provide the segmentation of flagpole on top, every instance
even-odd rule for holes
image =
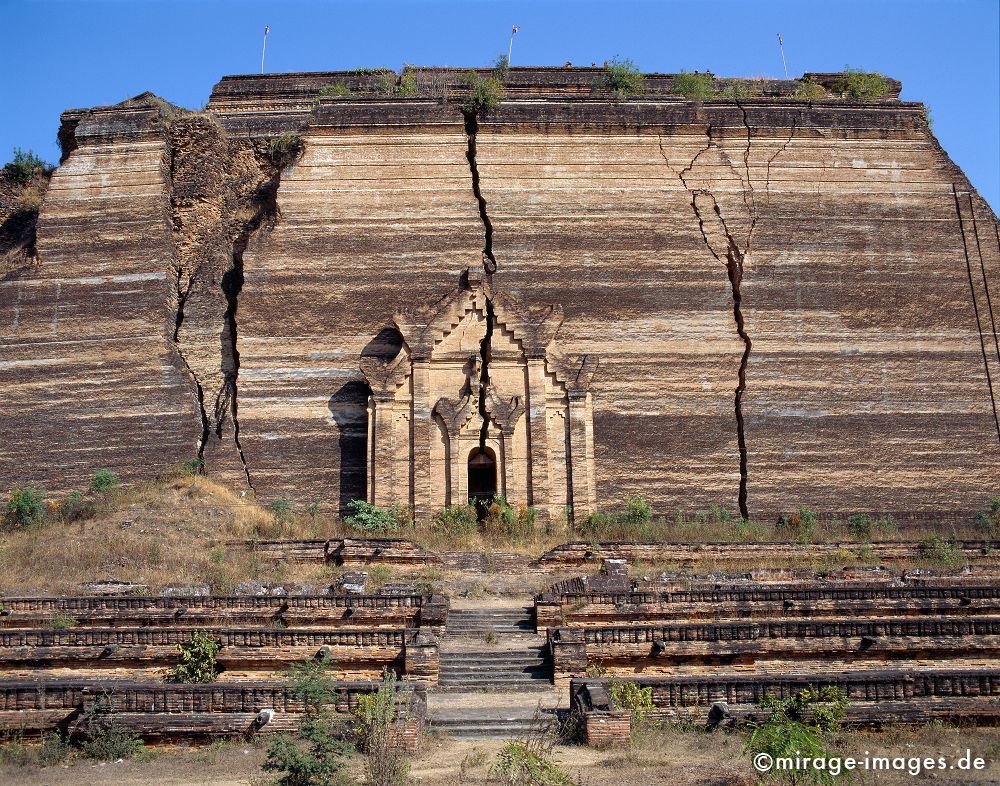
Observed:
[[[510,37],[508,53],[508,67],[510,64],[512,49],[512,45],[514,34],[516,34],[519,28],[516,26],[512,26],[512,32]]]
[[[264,60],[266,48],[266,42],[267,36],[269,32],[269,26],[265,26],[262,49],[261,62],[261,74],[265,73],[264,72]]]
[[[783,50],[783,42],[779,31],[777,37],[780,51],[783,64],[785,79],[789,79],[787,67]]]

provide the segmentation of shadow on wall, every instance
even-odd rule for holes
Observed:
[[[329,399],[328,408],[339,430],[339,456],[340,460],[339,493],[339,509],[342,516],[349,513],[347,506],[352,500],[367,499],[368,402],[371,391],[366,382],[354,381],[344,385]],[[389,362],[398,355],[403,345],[403,338],[395,328],[385,327],[365,346],[361,357],[377,357]]]
[[[349,513],[347,506],[352,500],[367,500],[367,468],[368,402],[370,390],[366,382],[352,381],[341,387],[329,400],[328,408],[339,430],[339,509],[341,517]]]

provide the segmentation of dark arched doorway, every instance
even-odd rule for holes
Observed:
[[[484,508],[497,492],[497,470],[495,454],[490,448],[477,448],[471,452],[468,462],[468,484],[469,498],[474,501],[478,509]]]

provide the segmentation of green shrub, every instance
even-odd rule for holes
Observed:
[[[674,75],[672,91],[693,100],[702,100],[710,98],[715,94],[715,80],[713,75],[709,73],[690,73],[682,70],[679,74]]]
[[[836,89],[852,99],[862,101],[877,101],[885,97],[889,91],[887,80],[883,75],[875,72],[866,72],[860,69],[853,69],[849,66],[845,66],[843,79],[836,84]]]
[[[792,97],[798,100],[821,100],[828,97],[826,89],[820,84],[810,79],[800,79]]]
[[[8,494],[8,502],[6,507],[4,519],[7,526],[14,528],[20,528],[41,523],[45,516],[44,488],[32,485],[11,489]]]
[[[784,700],[766,695],[759,705],[770,713],[764,722],[752,725],[744,750],[753,757],[766,752],[774,762],[781,758],[823,758],[837,763],[824,769],[809,767],[783,770],[773,769],[761,775],[761,779],[782,780],[791,784],[813,783],[828,786],[842,778],[849,779],[850,773],[840,766],[839,758],[827,748],[826,733],[836,730],[848,703],[843,691],[834,687],[809,687]]]
[[[295,160],[302,151],[302,142],[299,135],[288,133],[272,139],[267,144],[267,154],[272,164],[281,169],[285,168]]]
[[[80,747],[84,755],[96,761],[116,761],[120,759],[130,759],[143,752],[144,748],[142,738],[137,734],[127,731],[116,721],[110,705],[110,699],[105,693],[92,706],[85,711],[81,725],[84,730],[84,737]]]
[[[66,760],[72,752],[72,746],[62,739],[58,733],[43,733],[40,742],[33,752],[38,765],[42,767],[47,767],[59,764]]]
[[[469,536],[478,531],[478,521],[475,506],[471,504],[448,506],[442,509],[435,519],[435,526],[441,531],[451,536]]]
[[[179,474],[183,476],[191,476],[204,474],[204,460],[196,457],[188,460],[181,464],[178,470]]]
[[[819,520],[817,514],[807,507],[800,507],[796,513],[780,517],[777,524],[777,529],[786,531],[796,540],[802,543],[810,543],[815,537],[819,528]]]
[[[976,514],[975,523],[976,529],[988,537],[993,538],[1000,535],[1000,496],[991,497],[989,510],[981,511]]]
[[[486,514],[482,524],[483,530],[488,536],[498,539],[504,539],[512,541],[519,541],[529,537],[533,534],[535,521],[537,514],[537,508],[525,505],[521,505],[516,513],[503,496],[495,495],[488,504]]]
[[[652,686],[642,687],[634,681],[612,679],[608,686],[609,696],[613,706],[617,709],[630,712],[633,721],[644,721],[648,719],[648,714],[655,709],[652,698],[653,690]]]
[[[287,521],[291,516],[292,506],[292,502],[284,498],[277,498],[268,505],[268,509],[274,514],[276,520],[281,521]]]
[[[220,670],[217,660],[217,654],[223,645],[212,639],[203,629],[192,632],[190,641],[185,644],[176,644],[177,649],[180,654],[181,661],[172,672],[173,681],[181,683],[209,683],[214,682]]]
[[[487,114],[497,108],[500,104],[504,95],[503,87],[499,78],[494,75],[480,77],[476,71],[470,71],[465,75],[464,80],[469,89],[469,93],[465,101],[462,105],[462,110],[469,114]]]
[[[45,173],[53,168],[37,156],[30,149],[26,152],[18,148],[14,148],[12,161],[5,164],[1,171],[3,175],[8,181],[21,185],[28,183],[36,174]]]
[[[641,541],[650,540],[655,537],[655,528],[653,524],[652,510],[641,493],[625,497],[626,510],[621,513],[603,513],[594,511],[576,525],[577,532],[586,537],[601,540],[622,540]]]
[[[77,619],[57,613],[48,621],[48,627],[53,630],[66,630],[75,627],[79,624]]]
[[[500,53],[494,62],[493,67],[493,73],[501,82],[509,75],[509,60],[508,56]]]
[[[351,746],[341,739],[341,725],[329,707],[338,697],[327,662],[310,661],[305,663],[293,665],[290,672],[290,689],[302,701],[303,709],[296,735],[280,735],[270,744],[263,767],[264,771],[280,773],[275,786],[329,786],[353,783],[344,770]]]
[[[337,97],[346,96],[351,94],[351,90],[342,79],[321,88],[318,94],[320,96],[332,96]]]
[[[319,513],[321,508],[321,502],[316,499],[305,506],[305,511],[311,518],[315,520]]]
[[[857,514],[848,517],[847,522],[848,529],[852,536],[859,540],[870,540],[874,532],[876,521],[870,515],[864,514]]]
[[[741,99],[750,97],[751,93],[749,86],[742,80],[732,79],[734,80],[728,80],[720,87],[719,94],[722,97],[732,99]]]
[[[918,551],[921,556],[929,561],[947,567],[955,567],[965,564],[966,560],[961,546],[953,540],[949,541],[938,536],[934,536],[920,541],[918,545]]]
[[[419,93],[415,74],[410,70],[404,70],[399,79],[396,89],[396,94],[404,96],[413,96]]]
[[[711,502],[710,507],[710,517],[712,522],[717,523],[729,523],[733,518],[731,512],[721,506]]]
[[[72,747],[61,739],[57,733],[43,733],[38,745],[29,745],[25,743],[23,731],[19,730],[13,733],[4,733],[0,748],[0,764],[21,767],[46,767],[61,763],[72,753]]]
[[[617,55],[605,63],[605,72],[593,80],[592,89],[596,92],[609,92],[620,98],[632,95],[639,95],[647,92],[643,75],[635,65],[631,59],[621,58]]]
[[[489,773],[503,786],[574,786],[574,782],[570,775],[563,770],[547,749],[543,749],[540,744],[531,741],[507,740],[498,753]]]
[[[743,541],[765,541],[769,534],[767,526],[760,522],[739,517],[733,520],[732,527],[733,533],[736,539]]]
[[[863,541],[870,540],[876,533],[889,534],[897,531],[898,526],[893,517],[889,515],[880,518],[871,516],[867,514],[856,514],[847,518],[847,526],[851,536]]]
[[[652,510],[641,493],[625,496],[626,507],[625,522],[627,526],[639,529],[648,527],[652,521]]]
[[[351,711],[357,719],[354,729],[360,748],[365,754],[365,786],[406,786],[409,765],[402,753],[391,746],[391,731],[398,714],[397,707],[399,687],[396,675],[388,670],[383,670],[383,680],[377,691],[359,696],[357,706]]]
[[[402,523],[401,511],[398,507],[384,508],[359,500],[355,500],[349,503],[348,507],[353,513],[345,518],[345,522],[354,529],[370,534],[384,534],[397,531]]]
[[[68,521],[76,521],[80,519],[86,518],[93,513],[93,507],[84,499],[82,494],[78,491],[71,491],[62,502],[61,510],[64,519]]]
[[[91,480],[89,486],[89,490],[94,493],[101,494],[110,494],[118,489],[121,483],[120,479],[114,472],[106,468],[96,470]]]

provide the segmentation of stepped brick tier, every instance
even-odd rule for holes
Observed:
[[[652,603],[619,601],[615,596],[581,596],[563,606],[540,603],[536,606],[538,631],[563,626],[579,627],[596,626],[651,625],[667,621],[738,619],[779,619],[843,617],[867,619],[887,617],[914,617],[947,615],[973,617],[1000,613],[1000,597],[985,601],[974,600],[964,595],[953,599],[917,599],[897,600],[869,599],[857,601],[838,601],[785,600],[766,602]]]
[[[1000,657],[1000,617],[955,618],[949,616],[929,618],[884,618],[869,620],[831,618],[800,620],[758,620],[742,623],[734,620],[710,623],[662,623],[656,626],[613,626],[548,629],[556,685],[566,684],[571,677],[586,674],[588,667],[598,665],[610,674],[657,673],[671,674],[723,665],[731,669],[759,670],[794,668],[797,662],[809,661],[831,669],[835,663],[860,668],[883,665],[887,662],[962,659],[985,664]]]
[[[575,542],[563,544],[542,555],[538,561],[540,565],[551,567],[572,567],[607,559],[622,559],[631,563],[638,561],[675,561],[683,563],[706,561],[802,560],[826,557],[880,561],[917,560],[927,556],[934,548],[922,541],[894,541],[815,543],[806,544],[792,543],[614,543]],[[949,542],[958,557],[968,560],[982,560],[995,561],[1000,540],[958,540]]]
[[[853,725],[880,726],[912,723],[921,724],[936,720],[994,725],[1000,722],[1000,674],[996,670],[926,668],[919,670],[852,671],[819,673],[767,675],[707,675],[676,677],[638,677],[633,680],[643,687],[652,687],[653,716],[669,719],[713,723],[763,720],[766,716],[758,703],[767,695],[787,698],[808,687],[834,686],[843,690],[850,702],[843,722]],[[584,716],[589,743],[600,745],[628,738],[627,716],[597,704],[607,695],[608,679],[581,678],[570,681],[570,700],[574,711]]]
[[[826,100],[795,100],[796,81],[749,81],[750,98],[692,101],[675,94],[672,75],[649,74],[645,95],[619,99],[591,88],[600,68],[514,68],[505,76],[506,96],[495,111],[463,114],[462,69],[417,69],[415,96],[373,94],[383,75],[339,72],[224,77],[202,113],[184,113],[147,93],[115,106],[65,112],[60,133],[64,154],[39,212],[35,255],[0,279],[0,431],[17,435],[0,454],[0,488],[36,482],[59,494],[83,487],[94,470],[107,465],[133,482],[199,454],[212,474],[254,490],[260,499],[320,500],[341,510],[353,499],[410,504],[422,519],[448,504],[499,491],[550,518],[618,504],[623,492],[642,492],[659,512],[714,503],[765,520],[801,503],[831,515],[874,510],[912,521],[965,521],[1000,485],[1000,340],[997,336],[1000,253],[996,216],[936,142],[921,104],[900,101],[898,81],[880,102],[846,101],[835,74],[810,75],[826,89]],[[342,80],[345,96],[320,96],[322,87]]]
[[[348,627],[420,629],[433,632],[445,626],[448,612],[448,596],[433,594],[399,595],[359,595],[287,596],[212,596],[10,597],[3,597],[0,615],[0,629],[37,628],[49,625],[57,618],[70,618],[83,627],[276,627],[336,629]]]
[[[262,557],[273,559],[287,559],[295,561],[320,561],[351,566],[374,564],[388,564],[402,567],[411,565],[420,566],[441,564],[441,557],[408,540],[389,538],[342,538],[336,539],[237,541],[229,544],[251,548]]]
[[[437,645],[433,637],[411,630],[364,627],[327,630],[311,628],[221,628],[212,628],[208,635],[222,645],[217,654],[220,682],[239,681],[255,677],[280,680],[291,665],[312,659],[328,661],[333,675],[341,679],[377,678],[386,669],[433,684],[437,679],[439,664]],[[85,675],[98,679],[103,676],[142,679],[164,678],[179,662],[178,645],[189,643],[194,632],[202,628],[186,627],[95,628],[73,627],[66,629],[0,629],[0,676],[12,677]]]
[[[88,718],[95,710],[113,717],[115,725],[154,740],[253,733],[288,732],[296,728],[303,706],[300,698],[287,686],[257,682],[205,685],[118,681],[74,680],[23,681],[0,680],[0,729],[33,735],[56,731],[72,736],[85,733]],[[400,747],[413,749],[417,744],[426,709],[426,686],[418,682],[402,684],[393,736]],[[381,683],[366,681],[335,682],[334,710],[345,715],[357,707],[359,697],[377,690]]]
[[[563,580],[535,598],[535,626],[547,634],[556,685],[564,685],[598,667],[609,676],[658,675],[701,679],[706,674],[770,678],[777,673],[852,670],[862,675],[886,669],[922,671],[927,668],[995,668],[1000,652],[1000,588],[995,567],[948,573],[920,571],[895,575],[883,568],[848,568],[829,574],[807,574],[802,571],[762,570],[747,573],[632,580],[611,561],[607,574]],[[617,721],[603,715],[598,734],[611,734]]]
[[[894,581],[826,581],[771,583],[725,583],[718,577],[694,577],[668,590],[646,586],[647,582],[619,582],[617,586],[601,586],[603,577],[582,577],[557,583],[550,591],[538,594],[535,600],[535,623],[539,632],[566,625],[575,628],[606,625],[649,625],[660,621],[782,619],[844,617],[859,618],[956,616],[971,617],[1000,614],[1000,583],[995,576],[979,576],[973,581],[965,581],[958,577],[941,575]]]

